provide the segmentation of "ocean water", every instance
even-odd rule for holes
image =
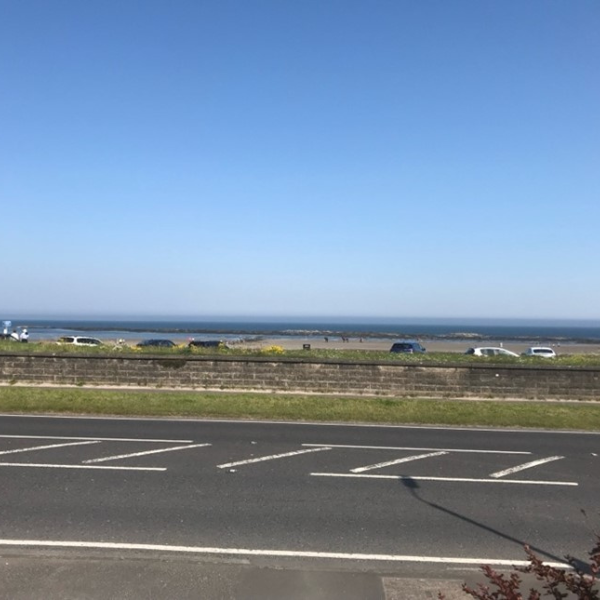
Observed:
[[[240,340],[271,338],[361,337],[365,339],[400,339],[404,338],[465,340],[472,339],[578,342],[600,343],[600,321],[503,320],[449,319],[387,319],[283,318],[261,319],[235,318],[218,320],[207,318],[188,318],[168,319],[164,318],[126,319],[103,318],[87,319],[46,319],[26,318],[12,319],[11,327],[28,326],[32,341],[56,339],[62,335],[87,335],[106,340],[123,338],[128,339],[145,339],[153,337],[169,338],[179,342],[192,338],[201,340],[205,339]]]

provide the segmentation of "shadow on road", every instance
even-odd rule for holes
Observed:
[[[537,546],[530,544],[525,541],[502,532],[494,528],[433,502],[428,501],[419,494],[420,487],[418,482],[409,476],[402,476],[401,483],[411,494],[416,500],[434,509],[461,520],[467,523],[504,539],[519,544],[522,548],[526,545],[535,553],[539,556],[545,557],[554,561],[566,563],[567,559],[563,556],[557,556]],[[590,565],[588,562],[575,557],[570,557],[574,567],[587,574],[591,574]]]

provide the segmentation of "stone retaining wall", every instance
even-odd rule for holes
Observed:
[[[413,396],[433,398],[496,398],[600,400],[600,367],[567,368],[546,363],[542,365],[482,364],[436,364],[418,365],[410,363],[271,358],[222,357],[196,356],[191,357],[68,355],[2,353],[0,357],[0,383],[60,384],[103,386],[183,387],[204,390],[237,390],[392,396]]]

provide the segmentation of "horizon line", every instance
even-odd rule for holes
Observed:
[[[204,321],[217,322],[221,321],[238,322],[334,322],[379,323],[411,323],[415,324],[436,323],[472,323],[476,324],[489,323],[554,323],[561,322],[565,323],[594,324],[600,326],[600,318],[550,317],[500,317],[480,316],[476,317],[458,316],[393,316],[355,315],[293,315],[253,314],[249,315],[239,314],[210,314],[206,315],[172,314],[107,313],[103,312],[93,313],[45,313],[12,311],[1,311],[6,318],[0,317],[0,320],[12,321],[17,320],[68,320],[79,321],[112,320],[141,322],[146,321]]]

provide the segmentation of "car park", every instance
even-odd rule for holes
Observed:
[[[172,348],[177,345],[172,341],[167,339],[151,339],[147,340],[143,340],[136,345],[141,348],[146,347],[155,347]]]
[[[531,347],[524,352],[523,356],[533,357],[550,358],[556,358],[556,353],[552,348],[548,347],[534,346],[536,347]]]
[[[390,352],[395,353],[423,353],[427,350],[419,343],[415,341],[400,341],[394,343],[390,349]]]
[[[97,346],[102,345],[102,341],[96,338],[81,336],[61,336],[58,341],[59,344],[69,344],[85,346]]]
[[[496,356],[513,357],[518,357],[518,354],[502,347],[477,347],[473,348],[469,348],[464,354],[469,355],[484,357]]]

